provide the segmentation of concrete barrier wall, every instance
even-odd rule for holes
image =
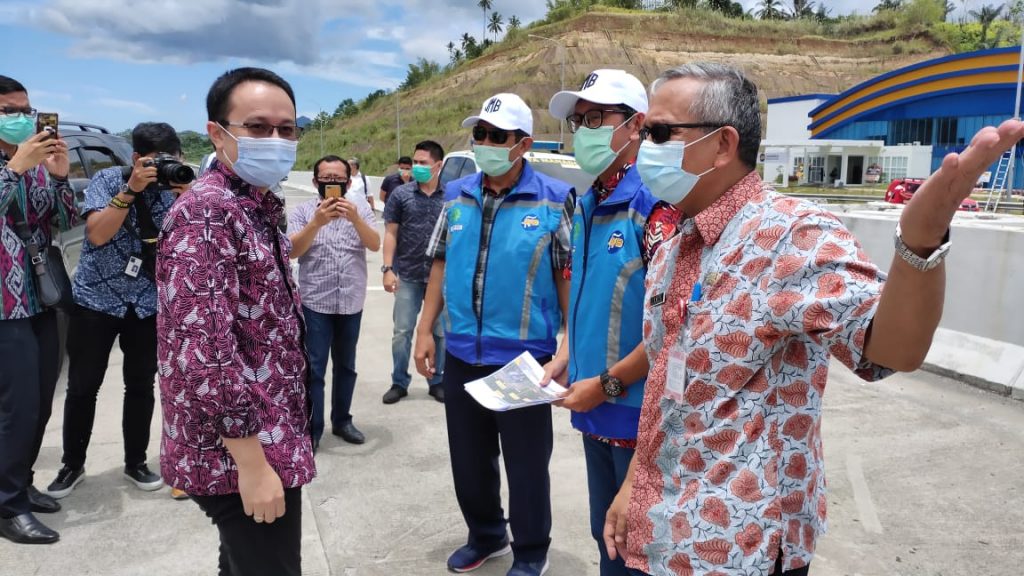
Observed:
[[[951,235],[953,246],[947,261],[947,286],[944,312],[941,324],[943,328],[1024,347],[1024,237],[1020,219],[991,222],[964,218],[954,223]],[[893,234],[899,213],[855,213],[838,214],[859,240],[871,259],[884,269],[888,269],[894,256]]]

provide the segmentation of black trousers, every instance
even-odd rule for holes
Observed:
[[[0,517],[8,518],[31,511],[26,488],[34,482],[32,468],[39,453],[46,425],[50,417],[55,387],[59,374],[58,370],[60,350],[56,315],[55,311],[46,311],[29,319],[0,320]]]
[[[493,412],[479,405],[464,389],[464,384],[492,373],[501,366],[476,366],[468,364],[448,354],[445,359],[443,382],[451,462],[457,499],[469,530],[469,545],[490,546],[506,538],[506,522],[501,504],[499,454],[503,457],[509,486],[509,522],[514,540],[512,546],[516,559],[532,562],[545,558],[550,544],[551,514],[549,465],[553,441],[551,408],[548,404],[501,412]]]
[[[249,516],[245,514],[241,498],[238,494],[218,496],[191,496],[218,529],[220,536],[219,559],[219,576],[301,576],[301,488],[284,489],[286,514],[272,523],[257,523]]]
[[[95,418],[97,395],[104,379],[114,341],[118,339],[120,348],[124,354],[123,371],[125,393],[122,418],[125,466],[135,466],[145,462],[154,407],[154,382],[157,368],[155,315],[140,320],[132,309],[122,318],[80,307],[70,317],[67,342],[69,360],[68,387],[65,400],[63,438],[63,463],[74,470],[84,465]]]

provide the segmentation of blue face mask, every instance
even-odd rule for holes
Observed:
[[[13,114],[0,116],[0,140],[12,145],[19,145],[28,139],[35,132],[35,122],[29,117],[23,114]]]
[[[428,183],[433,177],[432,169],[430,166],[418,165],[414,165],[412,168],[412,176],[418,183],[423,184]]]
[[[669,141],[659,145],[647,139],[641,143],[636,166],[641,179],[653,195],[659,199],[674,205],[678,204],[686,198],[701,177],[714,170],[714,166],[700,174],[692,174],[682,168],[685,148],[703,140],[718,132],[719,128],[692,142]]]
[[[476,163],[485,174],[492,177],[499,177],[509,172],[520,158],[513,160],[509,160],[510,153],[515,147],[510,148],[473,144],[473,150]]]
[[[236,137],[222,127],[223,131],[237,141],[238,156],[236,161],[229,166],[242,180],[258,188],[268,188],[278,183],[286,177],[294,165],[296,156],[297,142],[275,137],[264,138]]]
[[[629,121],[632,117],[618,126],[603,126],[596,128],[579,127],[574,135],[574,153],[578,163],[583,171],[596,177],[601,175],[615,160],[618,156],[629,144],[628,139],[624,146],[617,150],[611,149],[611,143],[615,132]]]

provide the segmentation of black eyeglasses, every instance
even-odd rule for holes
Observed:
[[[663,123],[661,124],[654,124],[646,126],[641,130],[640,135],[641,139],[649,139],[658,144],[662,144],[670,140],[674,129],[686,129],[709,128],[717,129],[728,125],[727,124],[707,123]]]
[[[221,125],[231,127],[238,127],[243,128],[249,132],[253,137],[260,138],[264,138],[271,137],[276,129],[278,137],[289,140],[294,140],[298,139],[301,129],[294,124],[276,125],[265,123],[233,123],[222,120]]]
[[[604,125],[604,115],[607,113],[620,114],[624,116],[631,116],[635,113],[631,110],[619,109],[593,109],[581,114],[570,114],[566,119],[571,133],[575,133],[581,126],[591,129],[595,129]]]
[[[4,107],[0,109],[0,114],[9,116],[18,115],[34,118],[37,116],[37,110],[30,107],[23,108],[19,107]]]
[[[317,180],[319,183],[330,184],[337,184],[346,185],[350,182],[348,179],[344,179],[331,177],[318,177]]]
[[[497,128],[489,129],[481,125],[473,126],[472,135],[473,140],[477,142],[482,142],[486,139],[495,144],[505,144],[511,132]]]

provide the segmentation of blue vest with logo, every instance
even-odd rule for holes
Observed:
[[[553,355],[562,318],[552,266],[551,245],[560,222],[570,185],[537,172],[524,159],[524,167],[518,183],[500,202],[490,234],[482,297],[482,316],[478,317],[473,306],[473,281],[482,239],[482,172],[453,181],[446,186],[445,203],[448,230],[446,238],[444,296],[446,305],[445,324],[447,351],[462,361],[476,365],[504,365],[526,350],[536,357]]]
[[[646,220],[657,201],[642,183],[637,169],[632,166],[609,197],[599,204],[593,188],[579,199],[574,216],[572,235],[573,254],[569,320],[569,382],[597,376],[628,354],[642,342],[645,266],[642,255]],[[608,400],[589,412],[572,412],[572,426],[583,432],[607,438],[636,439],[645,379],[630,385],[623,396]]]

